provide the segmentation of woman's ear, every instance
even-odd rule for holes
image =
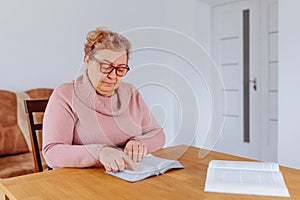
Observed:
[[[86,68],[87,68],[89,63],[89,59],[88,56],[85,56],[84,61]]]

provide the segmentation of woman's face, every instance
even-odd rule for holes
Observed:
[[[85,59],[85,63],[88,73],[89,78],[93,86],[97,92],[100,95],[108,97],[113,95],[116,88],[117,89],[118,88],[121,81],[122,77],[117,76],[115,70],[108,74],[105,74],[100,71],[100,65],[94,60],[87,57]],[[113,66],[117,66],[123,64],[127,64],[127,55],[125,50],[121,51],[114,51],[107,49],[103,49],[101,50],[97,50],[93,57],[102,62],[108,63],[112,63]]]

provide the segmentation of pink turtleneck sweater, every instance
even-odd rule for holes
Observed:
[[[89,167],[99,164],[98,157],[99,152],[103,146],[121,146],[126,144],[129,139],[136,139],[144,141],[150,153],[163,147],[165,140],[164,132],[154,119],[138,91],[131,85],[127,83],[121,83],[119,87],[111,97],[104,97],[97,94],[90,82],[86,73],[72,82],[63,84],[55,89],[49,101],[44,115],[43,128],[43,155],[48,165],[53,168],[68,167]]]

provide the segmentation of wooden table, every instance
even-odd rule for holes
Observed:
[[[106,174],[102,168],[75,169],[71,168],[60,169],[0,180],[0,188],[3,194],[0,196],[4,199],[20,199],[24,200],[47,199],[52,200],[61,199],[65,200],[72,199],[114,199],[149,199],[153,200],[164,199],[219,199],[282,199],[277,197],[273,197],[214,193],[204,192],[205,179],[209,161],[214,159],[235,160],[240,160],[247,161],[247,159],[217,152],[210,152],[204,159],[199,159],[199,149],[194,147],[182,146],[177,146],[164,149],[154,153],[157,156],[172,159],[177,159],[184,165],[185,169],[172,170],[163,175],[152,177],[136,183],[130,183],[112,176]],[[280,167],[284,177],[292,199],[300,199],[300,170],[297,170],[284,167]],[[178,153],[183,155],[178,158]]]

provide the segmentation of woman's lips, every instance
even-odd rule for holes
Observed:
[[[116,83],[103,82],[105,85],[114,85]]]

